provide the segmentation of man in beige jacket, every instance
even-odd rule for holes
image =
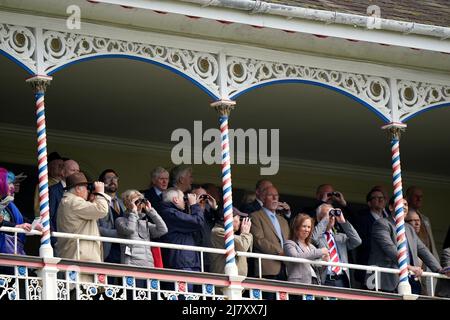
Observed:
[[[70,233],[94,236],[100,236],[97,221],[107,215],[109,207],[110,196],[104,193],[104,184],[101,182],[94,182],[94,189],[92,202],[88,200],[89,193],[87,188],[88,182],[85,176],[82,172],[77,172],[67,177],[67,187],[58,209],[57,218],[57,228],[59,232]],[[102,252],[103,248],[100,241],[96,241],[80,240],[78,253],[76,239],[58,238],[57,243],[58,253],[61,258],[97,262],[102,262],[103,255]],[[88,277],[82,277],[89,281]]]
[[[251,251],[253,243],[253,237],[250,232],[251,224],[248,214],[244,213],[233,207],[233,220],[234,242],[235,250],[244,252]],[[211,241],[214,248],[224,249],[225,245],[225,232],[223,224],[216,224],[211,233]],[[219,254],[213,254],[211,257],[211,272],[224,274],[225,262],[225,255]],[[242,256],[236,256],[236,263],[238,270],[238,274],[242,276],[247,276],[248,271],[247,258]]]

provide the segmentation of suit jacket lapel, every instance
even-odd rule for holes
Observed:
[[[405,225],[405,231],[406,239],[409,251],[408,252],[408,257],[411,253],[412,257],[409,257],[410,263],[411,265],[415,265],[417,261],[417,253],[415,249],[414,251],[415,246],[412,245],[413,239],[414,241],[414,235],[411,233],[415,231]]]
[[[268,216],[264,210],[264,209],[261,208],[263,218],[266,222],[266,224],[270,226],[270,228],[274,234],[277,239],[279,240],[279,238],[276,231],[274,226],[271,220]],[[281,226],[280,227],[281,229]]]
[[[412,242],[414,238],[414,235],[410,233],[414,231],[412,229],[407,227],[406,222],[404,222],[405,224],[404,228],[405,230],[405,236],[407,244],[408,251],[409,263],[412,265],[416,263],[417,257],[417,253],[415,249],[414,251],[414,245],[413,247],[411,242]],[[398,245],[397,240],[396,231],[396,227],[394,217],[390,216],[387,218],[392,227],[392,235],[394,242],[396,246]],[[409,255],[413,255],[412,257]]]

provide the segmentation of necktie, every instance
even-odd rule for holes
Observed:
[[[333,262],[340,262],[339,259],[338,253],[337,252],[337,248],[335,244],[334,238],[332,237],[330,232],[327,232],[325,233],[328,246],[328,250],[330,257],[330,261]],[[337,266],[333,266],[332,268],[331,266],[331,271],[335,273],[335,274],[339,274],[341,270],[341,267]]]
[[[113,201],[113,207],[117,214],[120,214],[120,208],[117,198],[115,198],[111,201]]]

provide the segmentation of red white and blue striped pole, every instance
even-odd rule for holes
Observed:
[[[235,102],[227,100],[221,100],[210,104],[218,111],[220,115],[219,119],[221,135],[222,172],[223,205],[225,236],[226,261],[225,268],[225,274],[230,275],[238,275],[238,272],[235,260],[234,236],[233,227],[233,213],[232,192],[231,169],[229,141],[228,124],[228,118],[232,109],[234,108]]]
[[[408,279],[408,266],[409,262],[408,251],[408,246],[405,231],[405,224],[404,220],[405,214],[403,204],[403,195],[401,171],[400,150],[399,144],[401,131],[407,126],[401,123],[392,123],[382,127],[384,129],[388,129],[390,133],[392,156],[393,185],[394,195],[394,205],[396,230],[397,250],[397,260],[400,271],[398,293],[403,295],[407,294],[411,294],[411,288]]]
[[[41,223],[43,228],[42,233],[40,251],[40,257],[53,257],[53,249],[50,240],[50,229],[49,206],[48,176],[47,159],[46,119],[45,118],[45,105],[44,100],[46,88],[50,83],[53,77],[37,75],[26,80],[32,85],[34,91],[36,104],[37,132],[37,144],[38,166],[39,192],[39,202]]]

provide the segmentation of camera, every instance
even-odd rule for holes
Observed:
[[[136,200],[135,200],[134,204],[137,206],[140,204],[145,204],[147,200],[146,198],[140,198]]]
[[[203,194],[199,196],[199,199],[202,200],[207,200],[208,199],[208,195],[207,194]]]
[[[341,215],[342,214],[342,210],[340,209],[330,209],[329,214],[330,216],[334,216],[336,217]]]
[[[328,195],[326,196],[331,197],[333,196],[340,197],[340,193],[338,192],[330,192],[326,194]]]
[[[89,193],[93,193],[95,190],[95,188],[94,183],[88,183],[86,186],[87,189]]]

